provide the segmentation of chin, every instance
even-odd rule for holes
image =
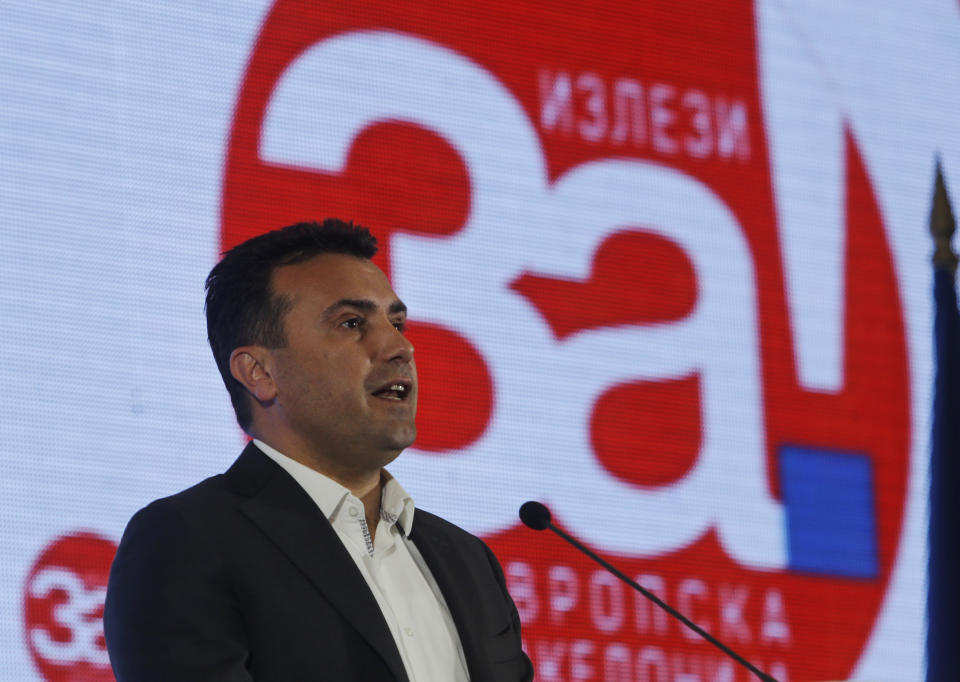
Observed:
[[[416,426],[412,426],[407,429],[399,430],[395,433],[394,433],[391,439],[391,449],[395,449],[398,453],[410,446],[414,443],[416,436]]]

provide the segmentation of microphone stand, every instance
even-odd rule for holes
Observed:
[[[711,635],[702,628],[620,571],[570,535],[552,524],[549,510],[539,502],[529,501],[521,506],[519,514],[522,522],[533,530],[543,530],[548,528],[583,553],[601,565],[611,573],[647,598],[746,668],[764,682],[778,682],[775,678],[762,671]]]

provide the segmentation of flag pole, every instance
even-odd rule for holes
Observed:
[[[950,245],[956,226],[941,165],[938,158],[930,220],[930,229],[934,242],[933,262],[935,311],[934,328],[935,369],[930,467],[928,586],[927,603],[927,682],[960,680],[960,578],[960,321],[955,283],[958,258]]]

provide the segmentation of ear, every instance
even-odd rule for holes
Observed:
[[[230,357],[230,368],[232,376],[239,382],[262,404],[269,403],[277,397],[277,388],[270,370],[271,365],[269,350],[261,346],[242,346],[233,350]]]

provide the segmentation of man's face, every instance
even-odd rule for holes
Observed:
[[[308,261],[276,269],[271,282],[274,295],[287,297],[292,304],[284,319],[287,346],[271,351],[281,422],[299,448],[342,471],[373,471],[389,462],[414,441],[416,430],[417,378],[411,343],[402,335],[407,313],[382,271],[370,261],[344,254],[322,254]]]

